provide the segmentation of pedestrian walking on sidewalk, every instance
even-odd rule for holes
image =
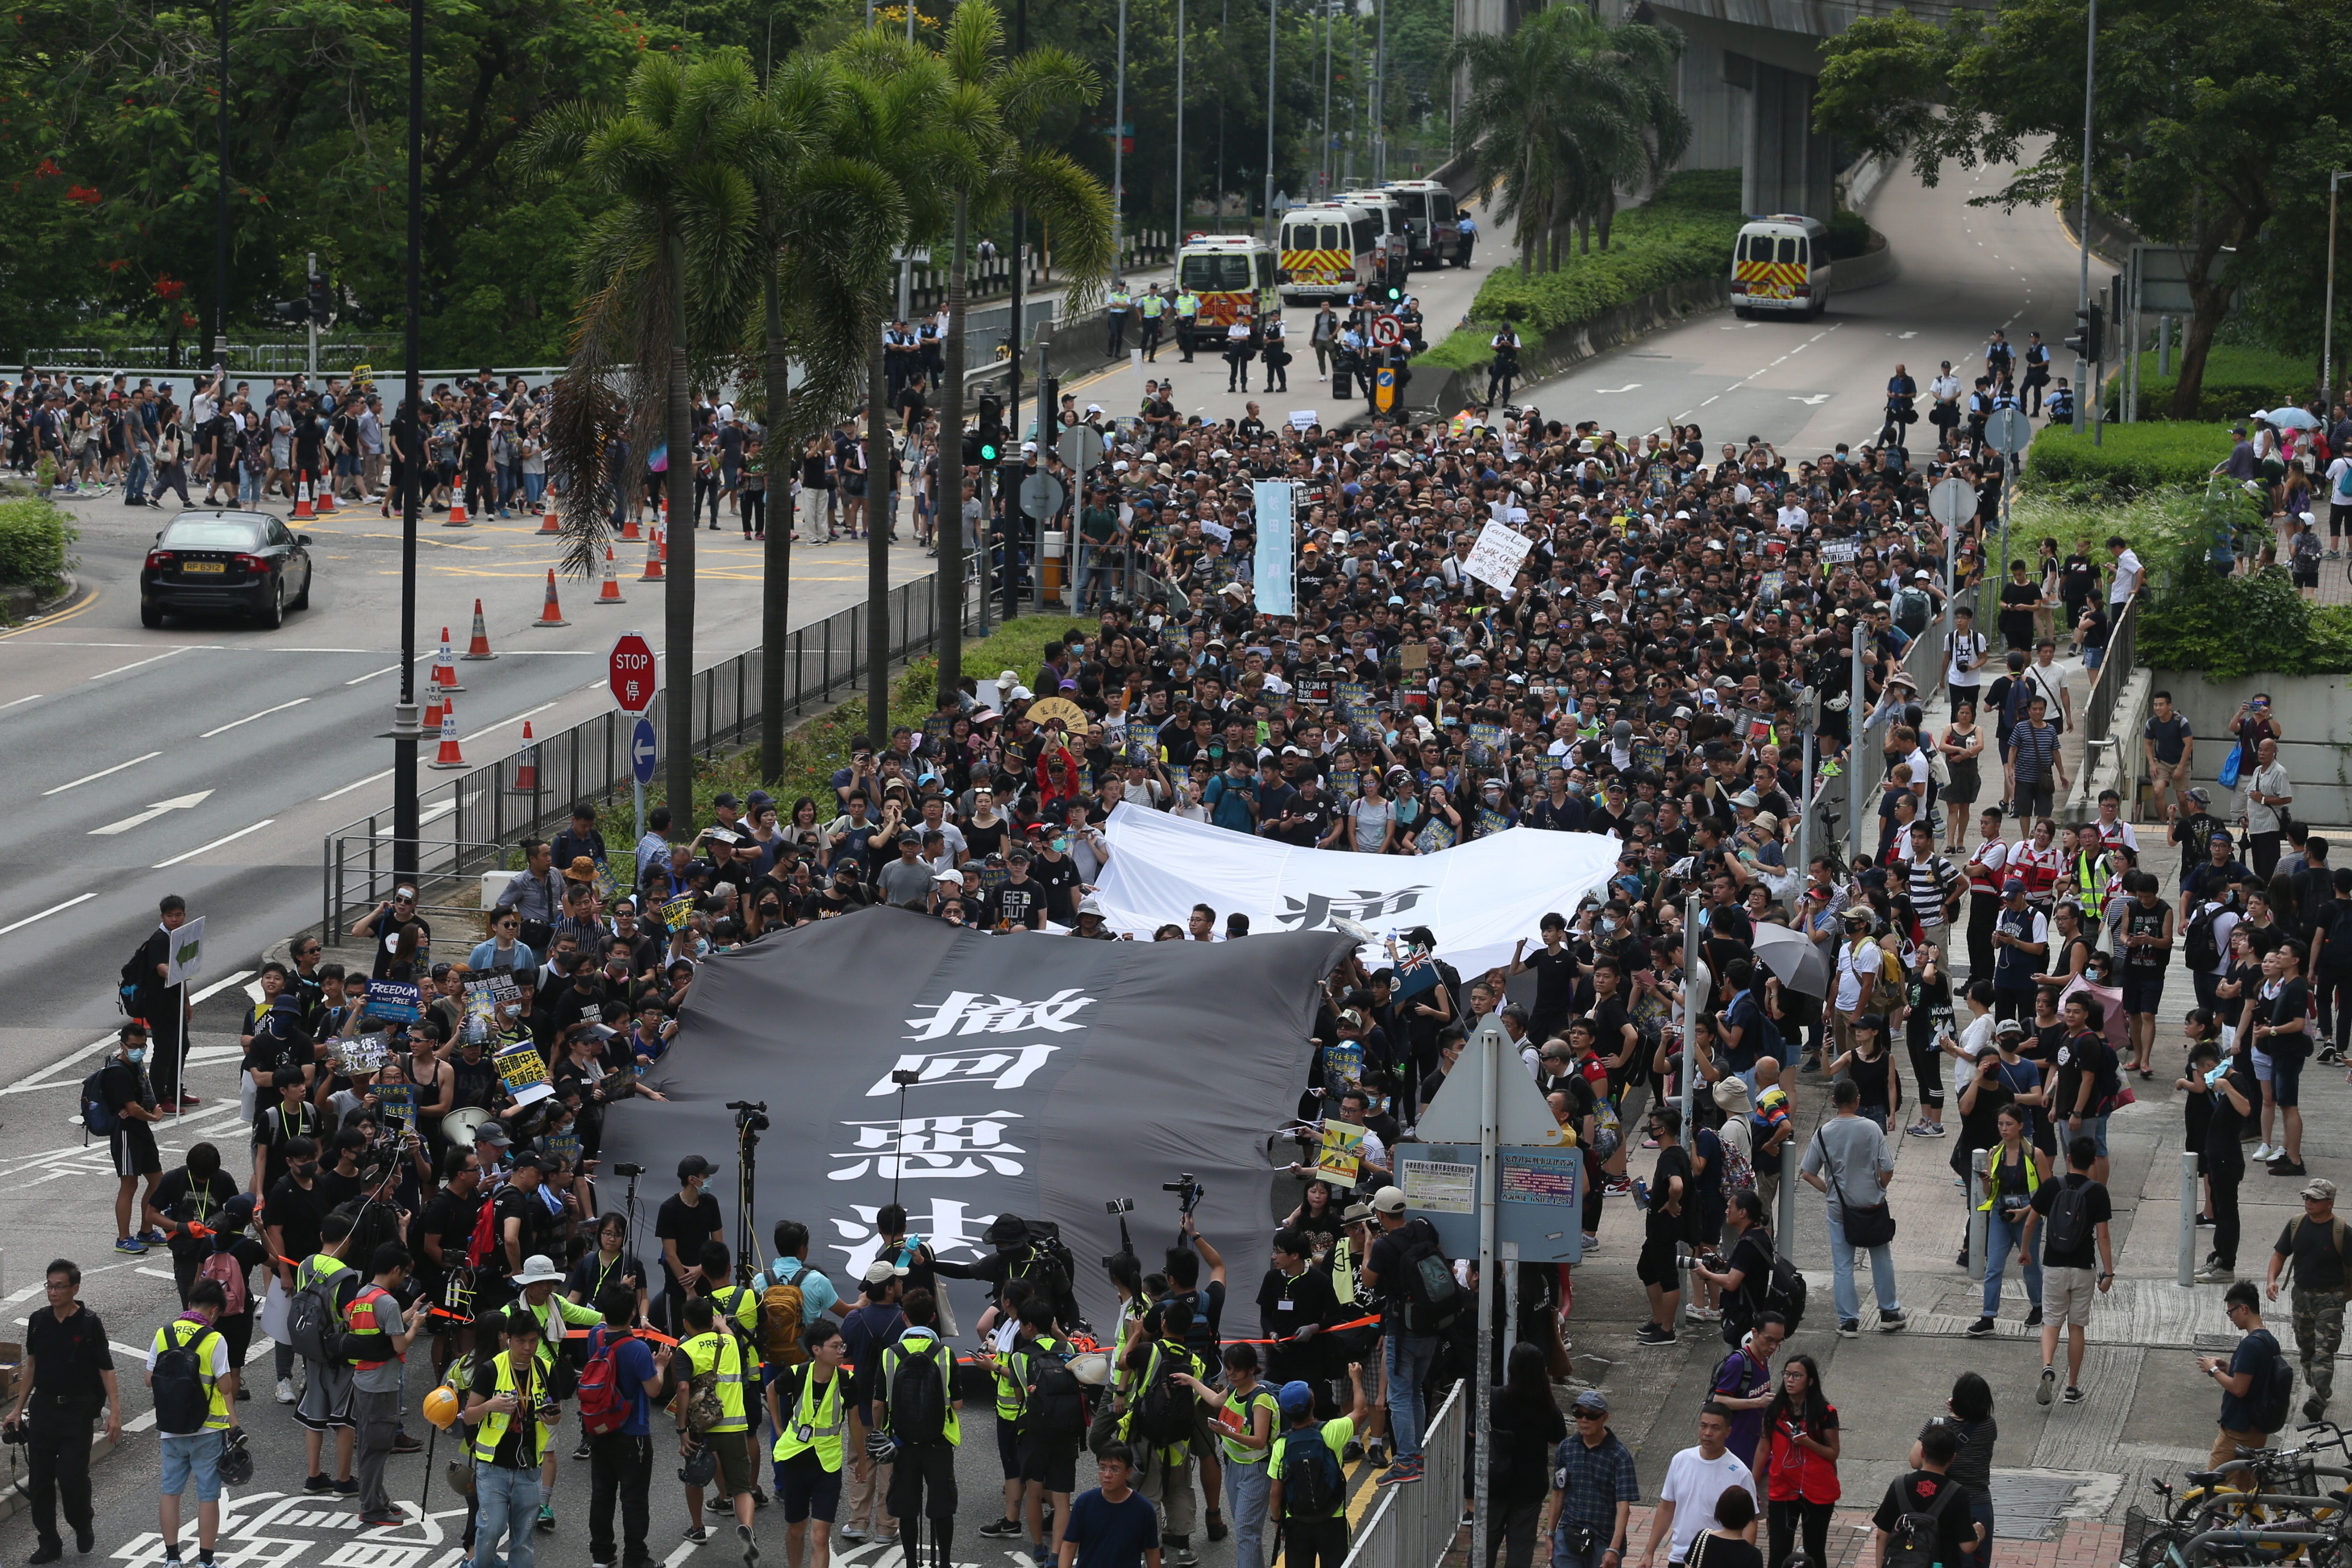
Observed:
[[[2199,1367],[2221,1388],[2217,1436],[2210,1452],[2209,1468],[2235,1467],[2239,1448],[2266,1448],[2272,1426],[2262,1407],[2275,1369],[2284,1363],[2284,1352],[2273,1334],[2263,1323],[2260,1296],[2253,1282],[2242,1280],[2229,1287],[2224,1299],[2229,1320],[2242,1338],[2227,1362],[2214,1356],[2199,1357]]]
[[[1854,1279],[1855,1253],[1860,1249],[1868,1256],[1883,1331],[1898,1331],[1908,1323],[1897,1296],[1891,1247],[1893,1218],[1887,1209],[1885,1184],[1893,1175],[1894,1164],[1879,1126],[1860,1115],[1860,1089],[1853,1079],[1841,1078],[1832,1088],[1833,1117],[1818,1128],[1801,1165],[1800,1175],[1824,1194],[1834,1272],[1834,1299],[1840,1336],[1851,1338],[1859,1333],[1859,1308]]]
[[[2341,1343],[2347,1291],[2347,1224],[2334,1210],[2336,1185],[2326,1178],[2312,1178],[2301,1189],[2304,1215],[2289,1222],[2275,1243],[2265,1287],[2267,1300],[2277,1300],[2284,1272],[2292,1272],[2291,1314],[2306,1394],[2303,1410],[2305,1422],[2320,1421],[2332,1394],[2333,1364]]]
[[[1779,1386],[1766,1410],[1755,1464],[1766,1479],[1769,1548],[1766,1568],[1781,1568],[1801,1540],[1807,1560],[1815,1565],[1827,1563],[1827,1533],[1833,1509],[1843,1493],[1837,1466],[1843,1447],[1838,1411],[1826,1398],[1817,1361],[1802,1352],[1790,1355],[1783,1365]]]
[[[2070,1169],[2063,1180],[2040,1186],[2031,1202],[2042,1223],[2045,1318],[2041,1337],[2044,1363],[2036,1394],[2038,1404],[2050,1405],[2055,1390],[2055,1354],[2062,1327],[2069,1336],[2064,1402],[2078,1405],[2086,1397],[2079,1384],[2093,1298],[2111,1288],[2113,1255],[2110,1230],[2113,1209],[2107,1188],[2092,1178],[2091,1170],[2099,1158],[2097,1144],[2088,1134],[2075,1134],[2066,1145]]]

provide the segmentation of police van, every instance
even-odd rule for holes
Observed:
[[[1825,310],[1832,283],[1827,226],[1816,218],[1798,214],[1776,214],[1752,220],[1742,226],[1735,243],[1730,289],[1735,315],[1746,320],[1761,311],[1816,318]]]
[[[1286,213],[1279,226],[1276,279],[1286,304],[1328,299],[1345,300],[1358,286],[1374,282],[1381,220],[1364,207],[1335,202],[1305,205]]]
[[[1381,226],[1375,254],[1375,280],[1381,283],[1402,285],[1409,275],[1412,240],[1406,207],[1397,195],[1385,189],[1367,189],[1339,192],[1333,200],[1348,205],[1360,207],[1379,219]]]
[[[1466,256],[1460,240],[1458,210],[1447,187],[1432,180],[1391,181],[1384,187],[1402,205],[1410,236],[1410,254],[1412,266],[1433,268],[1466,264]]]
[[[1176,279],[1179,291],[1193,293],[1201,302],[1196,321],[1225,328],[1237,317],[1248,317],[1277,307],[1276,251],[1255,236],[1200,234],[1188,237],[1179,250]]]

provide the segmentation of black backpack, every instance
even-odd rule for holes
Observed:
[[[1936,1568],[1942,1557],[1941,1519],[1953,1499],[1966,1490],[1957,1482],[1945,1486],[1927,1510],[1901,1513],[1889,1533],[1880,1559],[1882,1568]]]
[[[1137,1394],[1131,1425],[1132,1436],[1158,1447],[1171,1446],[1188,1441],[1194,1432],[1193,1397],[1188,1389],[1174,1381],[1174,1373],[1184,1369],[1189,1359],[1163,1345],[1154,1352],[1156,1360],[1150,1379]]]
[[[294,1294],[288,1310],[288,1342],[303,1357],[326,1366],[338,1367],[349,1364],[348,1330],[337,1299],[337,1284],[343,1275],[340,1272],[317,1278]]]
[[[1396,1284],[1404,1331],[1416,1334],[1437,1333],[1451,1326],[1463,1310],[1463,1296],[1432,1225],[1425,1218],[1410,1220],[1399,1237],[1404,1261]]]
[[[163,1330],[164,1348],[157,1353],[152,1373],[152,1391],[157,1429],[167,1436],[189,1436],[202,1431],[209,1414],[210,1399],[204,1377],[203,1345],[215,1332],[211,1328],[177,1319]],[[176,1331],[184,1329],[194,1331],[184,1336]]]
[[[2053,1198],[2044,1237],[2044,1253],[2077,1253],[2091,1240],[2092,1227],[2088,1215],[2088,1195],[2093,1184],[2087,1182],[2078,1184],[2063,1182]]]
[[[1344,1481],[1338,1458],[1332,1454],[1318,1427],[1310,1426],[1284,1433],[1285,1456],[1279,1477],[1284,1489],[1283,1513],[1285,1520],[1321,1520],[1334,1515],[1345,1496]]]
[[[1769,1279],[1764,1300],[1764,1310],[1778,1313],[1786,1320],[1786,1332],[1793,1336],[1803,1320],[1808,1300],[1808,1282],[1788,1257],[1776,1254],[1771,1266]]]
[[[888,1375],[888,1431],[900,1444],[934,1445],[945,1441],[949,1405],[946,1385],[937,1358],[927,1351],[914,1351],[902,1342]]]
[[[1040,1436],[1065,1441],[1081,1437],[1089,1425],[1085,1386],[1072,1372],[1066,1357],[1056,1352],[1039,1348],[1030,1352],[1030,1381],[1024,1395],[1018,1429],[1024,1436]]]
[[[89,1135],[110,1135],[123,1126],[123,1120],[107,1099],[104,1080],[108,1067],[102,1066],[81,1079],[79,1089],[82,1119],[87,1141]]]
[[[2226,906],[2217,903],[2208,903],[2189,922],[2184,938],[2186,963],[2192,971],[2209,973],[2221,963],[2221,952],[2213,931],[2219,916]]]
[[[2249,1391],[2255,1430],[2266,1434],[2277,1433],[2288,1425],[2294,1378],[2294,1368],[2273,1340],[2271,1358],[2267,1367],[2256,1373]]]

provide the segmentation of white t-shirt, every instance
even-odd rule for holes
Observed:
[[[1992,1050],[1996,1020],[1992,1014],[1989,1013],[1967,1024],[1958,1033],[1958,1045],[1962,1056],[1951,1060],[1949,1091],[1952,1104],[1957,1111],[1958,1097],[1975,1070],[1975,1064],[1984,1052]]]
[[[2115,574],[2111,583],[2109,600],[2110,605],[2119,605],[2129,599],[2137,589],[2145,572],[2144,564],[2135,552],[2126,547],[2115,562]]]
[[[1945,679],[1949,685],[1968,687],[1980,684],[1982,678],[1981,664],[1974,668],[1963,668],[1962,658],[1979,661],[1986,651],[1986,639],[1982,634],[1974,632],[1962,633],[1955,630],[1947,640],[1948,668]]]
[[[1727,1450],[1714,1461],[1706,1460],[1695,1446],[1675,1454],[1658,1493],[1660,1500],[1675,1503],[1674,1530],[1668,1554],[1671,1563],[1685,1563],[1690,1547],[1699,1534],[1716,1526],[1717,1507],[1724,1492],[1733,1486],[1744,1486],[1755,1492],[1757,1485],[1747,1465]]]

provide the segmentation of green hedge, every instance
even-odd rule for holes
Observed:
[[[0,502],[0,586],[27,586],[45,589],[57,584],[68,568],[68,547],[74,534],[64,513],[43,499],[22,499]]]
[[[2256,676],[2333,675],[2352,672],[2352,606],[2318,605],[2301,598],[2285,569],[2275,566],[2261,572],[2222,579],[2204,575],[2150,608],[2139,631],[2135,651],[2141,664],[2151,668],[2197,670],[2210,679],[2225,681]]]
[[[2316,384],[2315,367],[2307,360],[2256,347],[2217,344],[2210,349],[2201,381],[2195,420],[2226,425],[2244,419],[2252,412],[2305,402]],[[2143,420],[2168,421],[2178,376],[2158,374],[2158,356],[2150,350],[2141,354],[2139,410]],[[2119,373],[2107,383],[2106,395],[2109,410],[2117,407]],[[2172,356],[2178,367],[2179,350]]]
[[[2036,435],[2026,459],[2025,480],[2029,485],[2052,487],[2063,491],[2127,495],[2175,486],[2201,486],[2212,468],[2229,457],[2233,442],[2227,429],[2207,425],[2158,422],[2105,426],[2095,445],[2089,430],[2078,436],[2070,426],[2047,426]]]

